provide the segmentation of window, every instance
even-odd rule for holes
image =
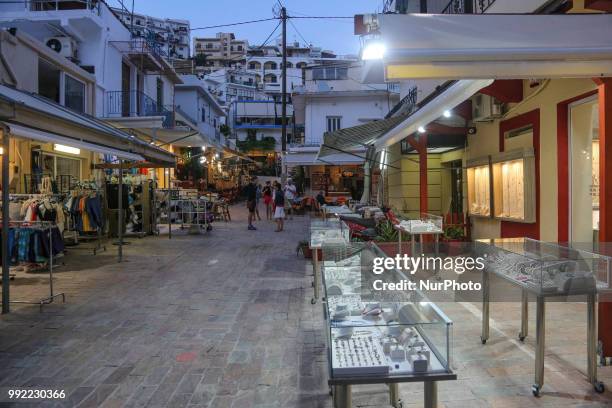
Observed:
[[[206,111],[204,107],[202,107],[201,112],[201,118],[202,122],[206,122]]]
[[[341,117],[337,116],[328,116],[327,119],[327,132],[333,132],[341,129]]]
[[[243,51],[243,46],[241,45],[238,46],[238,51]]]
[[[348,68],[324,67],[313,68],[313,80],[344,80],[348,79]]]
[[[60,104],[60,89],[61,71],[53,65],[39,58],[38,71],[38,94],[56,102]]]
[[[55,154],[43,153],[43,172],[46,174],[50,174],[54,179],[60,176],[71,176],[71,179],[77,180],[81,180],[81,159],[56,155]]]
[[[213,48],[213,44],[211,43],[207,43],[206,45],[206,49],[211,49]]]
[[[65,75],[65,87],[64,85],[65,98],[64,105],[69,108],[82,113],[85,111],[85,85],[81,82],[73,78],[68,75]]]

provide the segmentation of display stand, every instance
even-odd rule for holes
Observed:
[[[439,256],[439,237],[444,233],[443,226],[443,218],[432,214],[423,213],[420,219],[414,220],[402,220],[399,224],[395,224],[394,227],[398,232],[398,254],[403,254],[402,239],[403,232],[410,235],[411,251],[411,256],[417,256],[417,252],[416,241],[417,237],[420,244],[419,252],[423,253],[424,248],[423,241],[425,236],[432,236],[434,243],[434,254]]]
[[[75,230],[73,235],[74,239],[74,244],[79,245],[80,241],[86,241],[95,240],[95,247],[88,247],[76,246],[70,249],[81,250],[91,250],[94,256],[99,252],[106,252],[106,245],[102,241],[103,226],[96,228],[96,233],[95,237],[89,236],[83,236],[79,235],[79,232]],[[79,193],[84,192],[94,193],[101,197],[104,197],[102,189],[96,188],[79,188],[76,190],[72,190]],[[101,203],[105,202],[101,199]],[[104,213],[104,209],[102,209],[103,214]],[[70,217],[67,219],[71,219]]]
[[[351,209],[345,206],[337,206],[323,205],[322,207],[323,211],[323,215],[324,219],[326,219],[331,216],[346,215],[355,214]]]
[[[208,208],[208,200],[195,198],[187,199],[182,199],[182,198],[175,201],[177,203],[179,210],[179,214],[181,222],[181,229],[185,229],[186,227],[190,227],[190,231],[194,229],[199,234],[202,228],[209,232],[212,228],[208,219],[209,213]]]
[[[328,325],[327,343],[329,368],[329,380],[335,408],[352,408],[352,386],[367,384],[385,384],[388,389],[390,405],[397,408],[404,406],[399,391],[399,383],[424,382],[424,407],[431,408],[437,407],[437,382],[458,379],[451,367],[452,323],[436,305],[431,302],[418,290],[402,292],[389,299],[371,297],[372,293],[368,291],[369,283],[362,280],[371,278],[368,274],[362,274],[364,267],[367,271],[374,258],[384,256],[384,252],[373,243],[364,243],[361,250],[337,261],[325,261],[322,275],[325,294],[324,312]],[[398,270],[388,271],[390,282],[410,278]]]
[[[66,298],[65,293],[54,293],[53,280],[53,271],[54,267],[52,250],[53,244],[52,234],[50,230],[49,234],[49,250],[51,251],[48,262],[49,278],[49,296],[40,299],[36,301],[29,301],[11,300],[10,303],[39,305],[40,313],[42,310],[43,306],[53,303],[55,298],[62,297],[62,303],[65,303]],[[42,221],[35,221],[31,222],[21,221],[11,221],[10,224],[22,226],[34,226],[41,227],[44,229],[50,229],[54,226],[52,222]]]
[[[536,340],[535,377],[531,392],[538,397],[544,384],[545,331],[545,304],[547,298],[561,297],[581,295],[586,296],[587,314],[587,379],[598,393],[604,392],[604,384],[597,379],[597,340],[596,311],[598,290],[611,290],[611,280],[612,258],[588,252],[525,238],[517,239],[478,240],[478,243],[486,246],[482,247],[487,255],[487,264],[482,273],[482,325],[481,342],[485,345],[489,338],[490,300],[490,275],[493,274],[521,289],[521,329],[518,336],[521,342],[528,336],[528,305],[529,295],[536,297]]]
[[[340,239],[348,245],[350,241],[350,231],[343,221],[334,221],[325,219],[322,221],[311,221],[309,247],[313,255],[313,280],[314,296],[311,300],[312,305],[316,303],[320,296],[320,268],[319,251],[322,250],[325,241],[331,239]]]

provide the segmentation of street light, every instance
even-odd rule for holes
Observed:
[[[446,110],[443,112],[443,116],[446,118],[450,118],[451,116],[452,115],[450,110]]]
[[[382,43],[377,41],[375,42],[368,42],[362,52],[362,60],[378,60],[383,59],[386,51],[386,46]]]
[[[418,130],[418,132],[422,134],[426,132],[426,131],[425,127],[421,126],[419,126],[417,130]]]

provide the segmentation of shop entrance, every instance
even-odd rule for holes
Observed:
[[[597,95],[569,104],[569,121],[568,126],[570,130],[569,145],[569,164],[570,178],[569,183],[570,211],[569,234],[571,241],[576,244],[586,244],[592,246],[598,242],[599,223],[599,108]]]

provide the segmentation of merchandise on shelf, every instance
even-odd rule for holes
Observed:
[[[468,210],[470,215],[483,216],[491,216],[491,202],[490,179],[490,169],[488,164],[467,168],[468,190]]]

